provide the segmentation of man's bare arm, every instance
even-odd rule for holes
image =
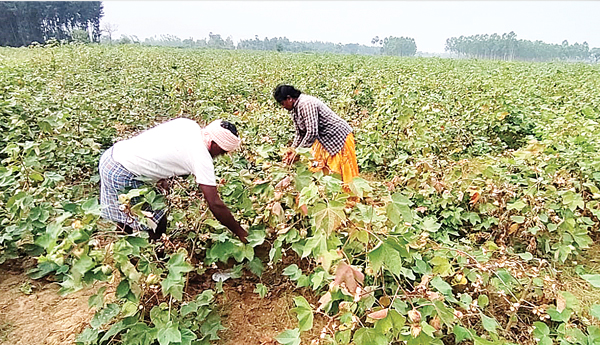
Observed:
[[[219,196],[216,186],[211,186],[200,184],[200,187],[208,204],[209,208],[217,220],[238,236],[243,243],[247,243],[247,233],[234,218],[229,209],[223,202]]]

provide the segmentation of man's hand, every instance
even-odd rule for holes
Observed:
[[[171,181],[168,179],[160,179],[156,184],[156,186],[160,193],[164,195],[169,194],[171,186]]]
[[[209,208],[217,220],[235,234],[236,234],[243,243],[248,243],[247,238],[248,232],[240,226],[240,225],[235,219],[228,208],[219,197],[216,186],[211,186],[200,184],[201,189],[207,202]]]
[[[238,235],[238,237],[242,243],[247,244],[248,244],[248,240],[247,239],[248,234],[244,229],[244,232],[240,234],[236,234]]]

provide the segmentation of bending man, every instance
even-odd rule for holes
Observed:
[[[99,169],[101,180],[101,189],[100,193],[102,209],[101,216],[117,223],[118,228],[130,233],[134,230],[148,230],[151,239],[158,239],[165,232],[167,223],[164,210],[150,212],[147,221],[149,228],[141,224],[139,220],[119,208],[118,196],[128,187],[139,188],[143,183],[139,177],[156,182],[170,177],[193,174],[203,193],[209,207],[214,217],[246,243],[247,232],[240,226],[218,195],[213,163],[214,158],[238,148],[240,143],[236,127],[229,122],[217,120],[202,129],[195,121],[184,118],[177,118],[166,122],[147,130],[132,138],[117,142],[102,155],[99,164]]]

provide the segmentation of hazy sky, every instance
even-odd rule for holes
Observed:
[[[209,31],[224,38],[231,36],[236,43],[241,39],[284,37],[294,41],[321,41],[337,43],[356,43],[370,45],[372,37],[405,36],[415,38],[418,51],[444,53],[445,40],[450,37],[464,35],[502,33],[514,31],[519,39],[540,40],[549,43],[560,43],[566,39],[570,44],[587,41],[590,47],[600,47],[600,1],[268,1],[103,1],[105,15],[102,20],[117,26],[118,30],[112,36],[117,39],[121,34],[136,35],[143,41],[147,37],[171,34],[183,39],[191,37],[195,39],[208,38]]]

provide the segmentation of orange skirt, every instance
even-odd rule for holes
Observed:
[[[353,133],[349,133],[346,138],[343,148],[335,155],[331,156],[318,140],[315,141],[311,147],[310,151],[314,158],[309,169],[313,172],[322,171],[327,174],[332,171],[340,174],[345,185],[346,185],[355,177],[359,174],[355,149],[355,143]]]

